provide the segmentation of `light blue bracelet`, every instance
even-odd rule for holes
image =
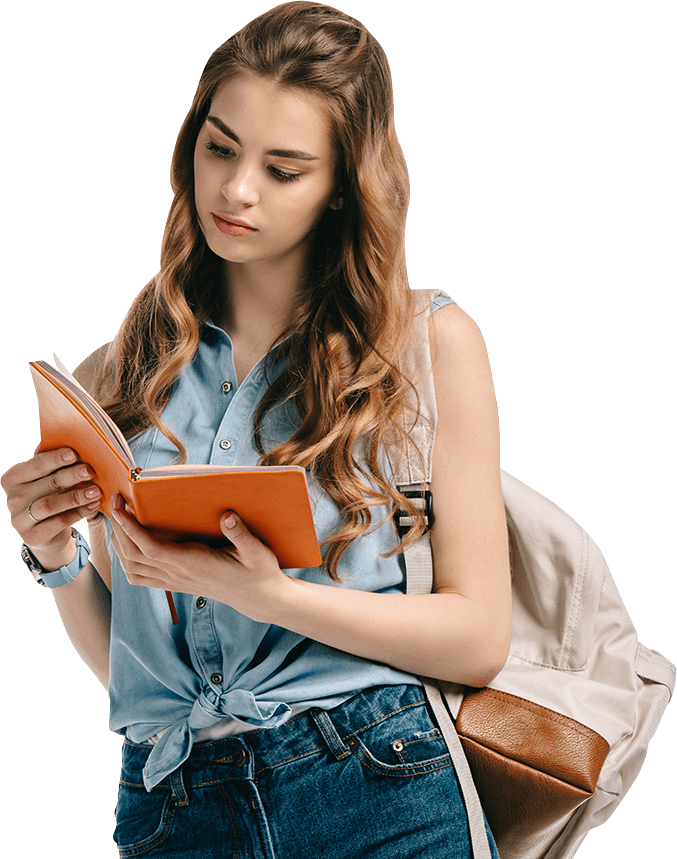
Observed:
[[[73,528],[73,536],[75,540],[76,548],[76,552],[75,557],[70,564],[62,566],[58,570],[47,572],[42,570],[40,574],[41,583],[50,589],[54,589],[73,581],[83,568],[87,565],[91,551],[84,537],[77,531]]]

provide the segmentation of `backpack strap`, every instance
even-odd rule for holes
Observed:
[[[403,427],[405,434],[403,439],[394,439],[387,449],[393,472],[394,481],[399,491],[411,500],[413,504],[426,512],[429,529],[432,525],[432,496],[430,492],[433,450],[437,419],[437,412],[431,367],[428,322],[431,304],[438,295],[442,294],[440,290],[417,290],[412,342],[403,349],[401,368],[414,387],[409,393]],[[430,539],[427,531],[417,542],[406,548],[405,555],[407,593],[425,594],[431,592],[433,584]],[[412,524],[411,519],[401,512],[395,514],[396,527],[401,537]]]
[[[404,427],[406,435],[404,439],[387,446],[395,483],[400,491],[426,512],[429,530],[433,520],[432,497],[430,490],[432,474],[432,458],[437,418],[437,412],[431,364],[428,323],[432,301],[442,292],[438,290],[417,290],[419,302],[414,319],[413,332],[414,340],[404,352],[401,369],[416,388],[411,393]],[[454,719],[438,681],[421,677],[425,692],[453,761],[467,813],[474,859],[492,859],[482,808],[463,749],[455,728]],[[407,594],[431,593],[433,585],[433,567],[429,531],[404,550]],[[398,531],[401,535],[413,523],[401,514],[395,516]]]

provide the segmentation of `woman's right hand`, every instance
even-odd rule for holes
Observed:
[[[70,448],[60,448],[35,454],[30,460],[15,465],[2,476],[0,482],[7,495],[7,502],[13,526],[45,570],[55,570],[73,560],[74,548],[70,527],[80,519],[93,516],[99,508],[101,497],[100,489],[92,481],[94,470],[78,460],[76,454]]]

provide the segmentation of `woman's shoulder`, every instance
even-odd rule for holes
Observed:
[[[430,334],[431,349],[441,349],[445,351],[454,351],[460,348],[476,348],[480,344],[484,347],[484,341],[479,327],[472,317],[455,303],[446,303],[430,313],[427,323]]]
[[[421,325],[428,328],[432,357],[441,352],[443,356],[448,356],[456,351],[470,348],[471,350],[484,349],[483,337],[477,324],[446,292],[438,289],[425,289],[421,290],[413,290],[413,300],[415,308],[415,336],[422,334]]]
[[[92,353],[83,361],[79,365],[73,373],[74,378],[92,395],[98,377],[109,353],[112,343],[107,343],[100,347]]]
[[[445,292],[439,289],[417,289],[411,291],[412,300],[416,315],[421,314],[426,317],[430,316],[442,308],[451,305],[456,306],[456,302]]]

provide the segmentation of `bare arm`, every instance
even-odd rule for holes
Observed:
[[[73,561],[75,549],[70,526],[85,517],[90,523],[90,538],[93,551],[89,562],[73,581],[52,590],[57,607],[66,631],[79,654],[104,686],[108,685],[108,655],[110,636],[110,576],[107,584],[97,571],[97,566],[104,572],[109,564],[101,530],[103,518],[95,518],[98,508],[98,498],[91,499],[86,493],[97,488],[92,470],[83,463],[64,458],[68,451],[62,449],[36,454],[32,459],[14,466],[2,477],[2,485],[6,492],[13,525],[45,570],[54,570]],[[102,356],[100,350],[76,370],[76,377],[85,387],[89,386],[95,369],[92,361]],[[28,515],[28,504],[37,522]]]
[[[476,686],[486,685],[499,671],[506,660],[511,628],[511,601],[507,533],[500,481],[498,419],[488,359],[480,330],[460,308],[453,306],[439,310],[430,317],[430,329],[438,418],[433,464],[433,489],[435,524],[431,536],[434,560],[434,594],[404,597],[331,589],[294,579],[290,580],[284,600],[270,608],[275,622],[330,645],[416,673]]]
[[[78,575],[74,581],[53,590],[54,597],[62,622],[71,641],[77,652],[104,687],[108,688],[111,603],[111,594],[91,561]]]
[[[430,320],[439,419],[434,454],[434,490],[436,521],[432,536],[434,559],[434,593],[427,595],[387,595],[326,586],[289,577],[282,573],[273,554],[249,533],[237,516],[224,516],[221,527],[237,548],[233,554],[194,544],[180,545],[156,541],[123,510],[114,510],[114,544],[131,583],[209,597],[228,604],[257,621],[278,625],[336,648],[415,673],[475,686],[488,683],[505,663],[512,624],[507,534],[499,476],[498,420],[489,364],[482,336],[473,322],[457,306],[439,309]]]

